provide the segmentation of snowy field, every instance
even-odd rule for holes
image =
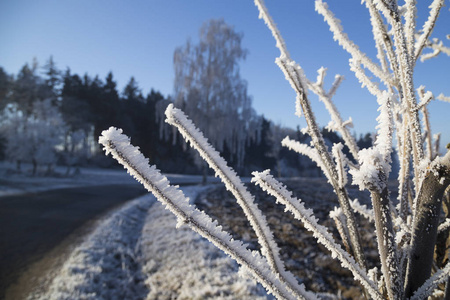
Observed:
[[[37,291],[29,295],[28,299],[208,299],[267,299],[264,289],[251,280],[243,279],[237,272],[237,265],[220,251],[186,227],[175,229],[176,218],[149,194],[128,203],[100,222],[98,227],[75,249],[45,290]],[[183,188],[184,193],[193,200],[200,191],[211,187],[189,186]]]

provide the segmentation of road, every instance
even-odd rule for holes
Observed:
[[[146,193],[143,186],[136,184],[128,185],[111,185],[67,188],[43,192],[12,196],[0,197],[0,299],[5,299],[5,294],[8,289],[22,290],[29,287],[20,286],[18,282],[24,272],[28,272],[30,266],[44,260],[44,256],[58,256],[52,253],[57,247],[64,248],[70,243],[71,236],[79,236],[81,232],[89,230],[89,224],[102,215],[126,201]],[[14,297],[8,290],[8,299]],[[36,270],[42,270],[40,265]],[[40,275],[34,273],[35,277]]]

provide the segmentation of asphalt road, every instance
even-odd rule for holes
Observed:
[[[67,188],[23,195],[0,197],[0,299],[5,299],[6,290],[13,285],[17,285],[18,278],[33,264],[41,260],[65,240],[91,222],[122,203],[146,193],[142,185],[135,184],[131,185],[113,185]]]

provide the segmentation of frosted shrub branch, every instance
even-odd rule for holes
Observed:
[[[284,264],[280,258],[278,246],[274,240],[273,235],[264,216],[254,202],[254,198],[247,190],[242,182],[234,171],[228,166],[226,162],[215,149],[213,149],[204,136],[186,116],[182,111],[174,107],[171,103],[166,110],[166,122],[176,127],[185,139],[193,147],[215,172],[236,199],[238,204],[240,205],[256,234],[263,254],[267,259],[274,273],[280,275],[280,280],[288,285],[292,292],[298,296],[306,296],[303,286],[299,286],[293,275],[285,270]]]
[[[174,186],[171,186],[167,178],[160,173],[155,166],[148,166],[148,160],[140,153],[138,148],[131,145],[129,139],[126,135],[122,134],[122,130],[112,127],[108,130],[103,131],[99,141],[104,147],[106,154],[110,154],[127,169],[128,173],[134,177],[162,203],[173,213],[177,216],[178,222],[177,227],[186,224],[201,235],[206,238],[223,251],[228,254],[260,281],[267,290],[277,296],[283,299],[296,299],[289,295],[292,293],[276,278],[270,270],[266,260],[262,259],[256,252],[251,252],[243,246],[242,242],[233,240],[231,236],[223,230],[204,213],[191,206],[181,190]]]
[[[303,144],[297,141],[292,140],[288,137],[285,137],[282,141],[282,146],[283,146],[300,154],[309,157],[312,161],[316,163],[319,168],[320,168],[327,178],[330,183],[332,181],[331,174],[329,174],[328,170],[322,162],[322,161],[316,149],[305,144]]]
[[[308,88],[312,91],[319,96],[319,100],[323,102],[332,119],[333,125],[332,129],[341,133],[343,138],[351,153],[356,159],[359,149],[354,138],[351,134],[348,128],[353,126],[351,120],[348,122],[343,120],[338,110],[334,104],[331,100],[343,80],[343,76],[337,75],[335,77],[335,81],[330,89],[327,94],[323,87],[323,80],[325,76],[326,72],[326,68],[321,67],[318,71],[318,78],[316,83],[308,82]]]
[[[440,94],[435,98],[437,99],[445,102],[449,102],[450,104],[450,97],[446,96],[445,95],[441,93],[442,94]]]
[[[393,27],[396,54],[399,64],[399,80],[403,97],[402,102],[407,112],[410,124],[410,129],[412,144],[414,164],[419,165],[424,157],[421,141],[421,133],[420,120],[417,108],[417,103],[415,95],[413,80],[413,63],[406,44],[406,39],[404,29],[396,1],[390,1],[387,3],[381,0],[377,0],[378,8],[384,13],[386,18],[389,20]],[[419,169],[414,168],[416,184],[417,185],[420,174]]]
[[[359,199],[354,199],[354,200],[350,202],[352,208],[361,215],[363,216],[371,222],[374,222],[374,217],[373,210],[368,208],[367,207],[366,205],[362,205],[358,200]]]
[[[395,54],[393,46],[392,40],[388,33],[381,17],[380,13],[373,2],[373,0],[366,0],[365,2],[370,14],[373,34],[377,45],[383,45],[383,47],[390,63],[391,68],[393,72],[398,79],[398,63]],[[381,51],[380,46],[377,46],[378,53],[378,57],[384,66],[384,55]],[[383,71],[387,72],[387,68],[383,67]]]
[[[367,276],[366,272],[355,262],[353,258],[338,245],[325,227],[319,224],[314,216],[313,211],[309,209],[306,209],[301,201],[292,197],[292,193],[287,190],[281,183],[277,181],[269,174],[269,170],[262,172],[253,172],[253,177],[252,182],[254,182],[271,195],[276,197],[277,202],[285,205],[286,209],[292,213],[296,219],[301,220],[305,227],[307,229],[313,233],[317,240],[327,248],[331,252],[333,257],[338,259],[344,267],[350,270],[356,279],[360,281],[362,285],[366,288],[374,299],[382,299],[375,285]]]
[[[347,252],[351,254],[351,249],[348,230],[347,229],[346,219],[344,214],[343,213],[341,208],[335,206],[334,210],[330,211],[329,215],[334,221],[337,229]]]
[[[390,75],[386,73],[377,65],[364,53],[360,50],[358,46],[352,42],[344,32],[339,20],[338,20],[328,8],[327,4],[319,0],[315,2],[316,4],[316,11],[323,16],[325,20],[328,24],[335,40],[355,59],[361,61],[361,63],[375,75],[388,85],[393,81]]]
[[[417,40],[417,45],[415,46],[414,59],[416,62],[417,60],[421,54],[423,49],[427,43],[429,37],[431,33],[434,28],[436,21],[439,15],[440,11],[444,4],[444,0],[434,0],[430,6],[430,12],[429,16],[427,20],[423,26],[422,33],[418,39]]]
[[[430,296],[432,296],[433,293],[438,286],[438,285],[446,282],[449,280],[450,272],[450,265],[448,262],[447,264],[443,269],[439,270],[423,284],[423,286],[418,289],[410,299],[413,300],[418,300],[425,299]]]
[[[348,194],[345,188],[339,188],[337,171],[334,163],[321,134],[312,110],[306,91],[307,85],[307,81],[300,66],[290,59],[287,52],[284,41],[281,36],[272,19],[269,15],[265,6],[263,0],[255,0],[256,5],[260,11],[260,17],[264,19],[276,40],[277,45],[280,49],[281,55],[276,60],[276,62],[285,75],[286,78],[293,88],[297,95],[297,102],[296,107],[302,110],[308,126],[308,132],[312,139],[312,143],[318,153],[324,167],[330,175],[331,183],[336,192],[341,207],[346,217],[349,228],[351,244],[357,261],[361,266],[365,267],[365,257],[362,248],[360,236],[357,228],[354,214],[350,207],[349,202]]]

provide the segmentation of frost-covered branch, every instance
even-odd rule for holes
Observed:
[[[416,21],[415,23],[416,15],[416,0],[406,0],[405,3],[406,10],[404,15],[405,21],[405,30],[406,40],[408,52],[410,56],[414,55],[415,43]]]
[[[429,116],[428,112],[427,105],[433,98],[433,94],[429,91],[425,93],[424,89],[426,88],[424,86],[420,86],[418,89],[418,93],[421,100],[418,106],[418,110],[419,108],[422,112],[423,116],[424,131],[426,143],[426,154],[430,162],[431,161],[433,160],[435,156],[433,152],[433,147],[430,121],[429,120]]]
[[[334,210],[330,211],[329,215],[334,221],[337,229],[344,245],[348,253],[351,253],[351,249],[349,237],[349,233],[347,229],[348,227],[346,223],[346,219],[344,214],[343,213],[341,208],[335,206]]]
[[[366,0],[365,2],[370,14],[371,18],[371,22],[373,30],[373,35],[377,45],[381,44],[386,52],[392,71],[398,79],[398,64],[396,56],[393,47],[393,43],[379,12],[372,0]],[[378,57],[381,62],[382,66],[384,65],[384,57],[379,49],[379,46],[377,46],[378,53]],[[383,72],[388,70],[383,66]]]
[[[200,155],[216,173],[216,176],[220,177],[225,186],[233,195],[243,210],[258,238],[261,248],[262,253],[267,259],[272,270],[280,276],[280,280],[289,286],[292,292],[298,296],[304,295],[304,288],[298,285],[297,281],[291,273],[285,270],[284,264],[279,255],[279,249],[268,226],[267,221],[257,206],[254,202],[254,198],[247,190],[242,182],[234,171],[228,166],[226,162],[215,149],[211,146],[203,135],[180,109],[175,108],[171,103],[166,110],[166,122],[176,127],[182,135]]]
[[[360,82],[362,87],[366,87],[369,92],[373,95],[377,97],[381,96],[382,92],[378,86],[378,85],[371,81],[367,76],[364,71],[361,67],[360,62],[353,59],[349,59],[350,70],[354,72],[356,77],[359,81]]]
[[[423,62],[426,60],[433,58],[437,56],[441,53],[448,55],[446,56],[450,56],[450,47],[448,47],[444,46],[443,42],[436,38],[433,38],[431,42],[430,40],[426,45],[426,47],[430,48],[434,51],[427,53],[425,53],[420,56],[420,61]]]
[[[350,270],[354,276],[366,289],[374,299],[382,299],[382,297],[378,291],[376,285],[368,277],[366,271],[359,266],[350,255],[341,248],[339,244],[336,243],[331,235],[326,228],[318,223],[311,209],[306,209],[300,199],[293,198],[291,193],[279,182],[270,175],[268,170],[261,172],[253,172],[253,176],[252,181],[258,185],[269,194],[275,197],[277,201],[285,206],[294,216],[294,217],[302,222],[307,230],[311,231],[318,241],[322,244],[331,252],[333,257],[338,259],[341,262],[342,266]]]
[[[357,154],[359,150],[355,139],[351,134],[348,128],[353,126],[352,122],[344,121],[343,120],[339,112],[331,99],[333,97],[344,78],[340,75],[336,75],[334,81],[330,89],[327,94],[323,87],[323,80],[326,73],[326,68],[321,67],[318,71],[318,76],[316,84],[308,81],[308,88],[312,91],[319,96],[319,100],[323,102],[325,106],[331,117],[334,126],[333,127],[334,130],[340,132],[347,146],[352,154],[354,158],[357,158]]]
[[[415,47],[414,60],[415,61],[417,61],[423,50],[423,49],[427,42],[434,28],[437,19],[439,15],[440,11],[444,4],[444,0],[434,0],[432,4],[430,6],[430,12],[429,16],[427,20],[424,24],[422,29],[422,33],[418,39],[417,38],[417,43]]]
[[[328,170],[324,164],[323,164],[321,159],[316,149],[300,142],[292,140],[287,136],[282,141],[282,146],[283,146],[300,154],[308,157],[314,162],[315,162],[325,175],[329,182],[331,182],[332,181],[331,174],[329,174]]]
[[[418,289],[413,295],[410,299],[413,300],[418,300],[425,299],[432,295],[435,290],[438,286],[438,285],[446,282],[449,280],[450,272],[450,263],[447,263],[447,264],[443,269],[439,270],[423,284],[423,286]]]
[[[420,86],[417,90],[420,98],[420,103],[419,101],[418,108],[419,110],[427,106],[429,103],[434,97],[432,93],[432,92],[429,91],[425,92],[425,88],[424,86]]]
[[[397,252],[397,248],[391,214],[390,205],[389,192],[387,186],[387,180],[390,170],[390,156],[392,149],[392,145],[393,123],[391,105],[391,94],[385,92],[378,98],[380,114],[378,118],[378,137],[373,147],[368,149],[364,149],[359,152],[359,158],[360,168],[357,170],[349,170],[353,177],[353,183],[359,185],[361,190],[366,189],[371,192],[378,246],[382,265],[382,272],[386,281],[386,286],[388,294],[391,299],[402,299],[403,295],[403,287]]]
[[[354,199],[354,200],[350,202],[352,208],[361,215],[363,216],[371,222],[374,222],[374,217],[373,210],[368,208],[367,207],[366,205],[362,205],[358,200],[359,199]]]
[[[338,172],[338,183],[340,188],[344,188],[347,183],[347,172],[345,171],[346,163],[346,159],[342,151],[343,147],[344,147],[343,144],[339,143],[333,145],[332,152],[335,159]]]
[[[417,101],[415,95],[413,80],[413,59],[409,54],[403,25],[401,19],[397,3],[396,1],[390,1],[376,0],[377,6],[384,14],[387,19],[389,20],[393,27],[396,54],[399,64],[399,80],[403,97],[402,101],[405,111],[408,117],[403,120],[408,122],[411,136],[414,164],[419,165],[422,161],[424,157],[422,146],[422,138],[419,114],[417,108]],[[418,168],[414,168],[416,186],[421,175],[421,174]]]
[[[328,8],[328,5],[320,0],[316,0],[316,11],[323,16],[325,20],[328,24],[335,40],[355,59],[361,61],[362,64],[387,85],[392,84],[393,81],[389,73],[386,73],[377,65],[364,53],[360,50],[358,46],[352,42],[344,32],[339,20],[338,20]]]
[[[352,246],[356,258],[359,264],[365,267],[365,258],[362,247],[361,242],[354,215],[349,204],[348,192],[344,189],[340,189],[338,185],[338,177],[336,167],[328,150],[321,134],[311,107],[307,94],[307,81],[300,66],[290,59],[286,50],[284,41],[282,40],[278,30],[270,17],[264,4],[263,0],[255,0],[256,5],[260,11],[260,18],[264,19],[276,40],[281,53],[280,57],[276,59],[276,62],[285,75],[286,78],[293,88],[297,95],[297,115],[299,115],[299,107],[303,111],[308,127],[308,132],[312,139],[312,142],[320,157],[332,180],[331,182],[338,196],[339,202],[343,210],[348,222]]]
[[[446,96],[442,93],[440,94],[435,98],[437,99],[445,102],[449,102],[450,104],[450,97],[448,96]]]
[[[265,260],[260,257],[257,253],[251,252],[243,246],[242,242],[234,240],[228,233],[222,230],[220,226],[204,213],[191,206],[181,190],[175,186],[171,186],[167,178],[158,171],[155,166],[148,166],[148,160],[140,153],[138,148],[131,145],[129,139],[126,135],[122,134],[122,130],[112,127],[108,130],[103,131],[99,141],[104,147],[106,154],[110,154],[127,169],[128,173],[137,179],[149,191],[173,213],[177,216],[178,221],[177,226],[186,224],[228,254],[260,281],[269,292],[283,299],[295,299],[290,293],[289,289],[274,276]],[[308,297],[311,294],[305,293]]]

